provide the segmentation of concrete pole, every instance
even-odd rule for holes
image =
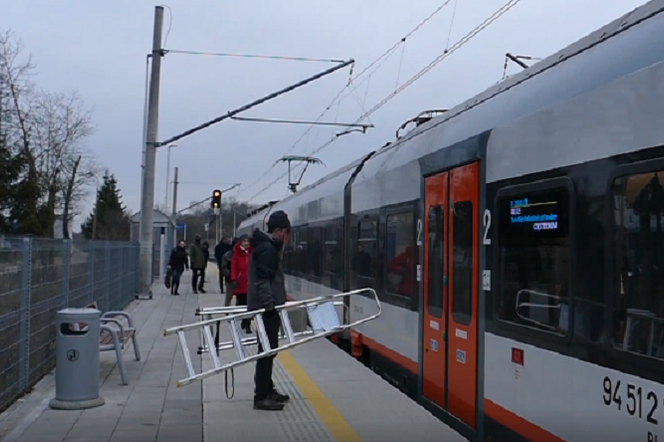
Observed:
[[[177,243],[177,199],[178,177],[178,168],[176,167],[174,171],[173,194],[172,208],[171,217],[172,222],[175,228],[174,229],[173,241],[174,247]]]
[[[153,280],[153,275],[151,270],[153,257],[152,251],[153,241],[153,225],[155,182],[156,150],[158,127],[160,76],[161,63],[163,54],[162,46],[162,39],[164,8],[156,5],[155,10],[151,72],[151,78],[149,90],[147,123],[146,129],[145,157],[141,206],[140,247],[139,269],[140,273],[138,292],[142,294],[148,294],[152,298],[151,288]]]

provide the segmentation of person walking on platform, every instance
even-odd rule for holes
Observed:
[[[218,268],[219,273],[219,277],[220,293],[223,295],[225,286],[226,279],[223,270],[222,262],[224,256],[228,251],[232,250],[231,242],[228,237],[223,237],[219,243],[215,247],[214,253]]]
[[[231,269],[232,259],[234,252],[234,248],[237,243],[239,239],[235,238],[232,243],[231,248],[222,256],[221,272],[223,276],[225,285],[225,306],[230,306],[232,301],[234,288],[231,279]]]
[[[282,250],[284,243],[288,240],[291,224],[286,213],[282,211],[277,211],[270,215],[267,224],[268,230],[267,234],[257,229],[253,233],[250,244],[253,249],[249,264],[249,276],[247,296],[248,311],[256,311],[264,308],[266,312],[262,316],[270,347],[274,349],[279,346],[278,335],[281,324],[280,317],[275,307],[286,304],[286,290],[282,262]],[[263,410],[282,410],[290,397],[277,392],[272,377],[274,355],[256,360],[255,378],[254,409]],[[262,353],[263,349],[259,339],[258,352]]]
[[[178,290],[180,283],[181,276],[185,269],[189,270],[189,258],[186,250],[184,241],[180,240],[175,248],[171,252],[168,264],[172,272],[171,295],[179,295]]]
[[[203,242],[201,247],[203,255],[203,259],[204,261],[203,266],[201,270],[200,277],[198,285],[198,290],[202,293],[207,293],[204,289],[205,280],[207,265],[209,261],[209,244],[206,240],[205,242]]]
[[[194,239],[194,243],[190,247],[189,255],[190,257],[190,267],[192,271],[192,277],[191,284],[193,293],[197,295],[198,280],[200,276],[205,264],[203,250],[201,244],[201,237],[197,234]]]
[[[233,294],[236,297],[236,306],[247,306],[248,273],[250,258],[252,251],[248,235],[242,235],[239,240],[234,246],[231,264],[231,282],[234,287]],[[244,318],[241,322],[241,328],[248,334],[252,333],[250,325],[252,320]]]

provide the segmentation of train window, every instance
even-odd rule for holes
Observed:
[[[298,264],[297,273],[303,276],[307,274],[307,255],[308,245],[307,243],[308,231],[307,227],[300,227],[298,234],[298,242],[296,246],[296,252]]]
[[[368,278],[376,278],[376,273],[377,247],[378,223],[375,216],[366,215],[358,222],[358,239],[357,250],[355,256],[355,268],[358,276]]]
[[[415,236],[414,217],[412,212],[394,214],[386,216],[386,291],[389,293],[409,297],[413,296],[413,282],[415,278]]]
[[[322,227],[309,227],[308,240],[308,257],[307,262],[308,268],[307,274],[314,277],[321,277],[322,269],[321,255],[322,247]]]
[[[428,313],[439,318],[443,315],[443,277],[445,273],[444,250],[444,210],[441,205],[430,207],[428,215],[428,271],[428,282],[427,305]]]
[[[569,317],[570,237],[569,233],[570,219],[569,191],[564,186],[543,190],[525,192],[515,195],[505,196],[498,199],[498,231],[501,284],[501,291],[497,306],[500,319],[561,335],[567,335]]]
[[[471,201],[455,202],[453,209],[452,232],[452,279],[453,293],[451,309],[454,321],[459,324],[469,325],[471,321],[472,309],[473,261],[473,206]]]
[[[664,359],[664,263],[664,172],[660,171],[633,175],[616,179],[612,185],[613,207],[614,286],[615,292],[614,334],[616,344],[619,349],[660,359]]]
[[[337,262],[339,261],[338,234],[338,226],[336,220],[329,222],[325,229],[324,244],[324,250],[325,256],[324,269],[325,273],[334,274],[339,274]]]

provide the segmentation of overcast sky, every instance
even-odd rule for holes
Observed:
[[[141,151],[146,55],[151,49],[155,2],[143,0],[22,0],[4,2],[0,14],[0,28],[13,30],[21,36],[38,69],[37,83],[43,88],[62,91],[76,89],[92,110],[97,131],[88,141],[101,163],[117,176],[125,203],[133,213],[140,208]],[[264,0],[225,1],[217,0],[168,0],[164,28],[167,49],[246,54],[259,54],[356,60],[356,75],[441,5],[443,0],[384,0],[286,1]],[[340,138],[317,155],[326,165],[310,166],[302,181],[305,185],[395,138],[396,128],[425,109],[449,108],[493,85],[502,78],[505,52],[543,58],[642,4],[644,0],[524,0],[369,118],[376,127],[364,134],[354,133]],[[172,150],[171,167],[179,166],[180,181],[179,206],[207,197],[215,189],[241,183],[239,198],[258,204],[287,195],[287,177],[269,185],[288,169],[285,164],[273,165],[285,153],[305,155],[331,138],[340,129],[316,127],[293,148],[308,126],[226,121],[181,140]],[[176,54],[171,52],[162,63],[159,139],[163,140],[333,65],[328,63],[281,61]],[[352,122],[402,84],[503,5],[505,0],[454,0],[415,33],[366,81],[328,112],[321,121]],[[244,116],[314,121],[349,80],[349,72],[347,68],[247,112]],[[157,161],[156,203],[164,203],[166,188],[166,150],[159,150]],[[512,65],[509,74],[520,69]]]

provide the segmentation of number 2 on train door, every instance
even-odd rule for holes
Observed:
[[[480,225],[477,211],[479,195],[479,163],[473,163],[425,179],[424,266],[424,295],[425,307],[423,329],[423,396],[443,408],[474,429],[476,424],[477,362],[477,335],[478,249]],[[434,349],[432,342],[444,341]],[[489,222],[485,219],[483,223],[487,231]]]

